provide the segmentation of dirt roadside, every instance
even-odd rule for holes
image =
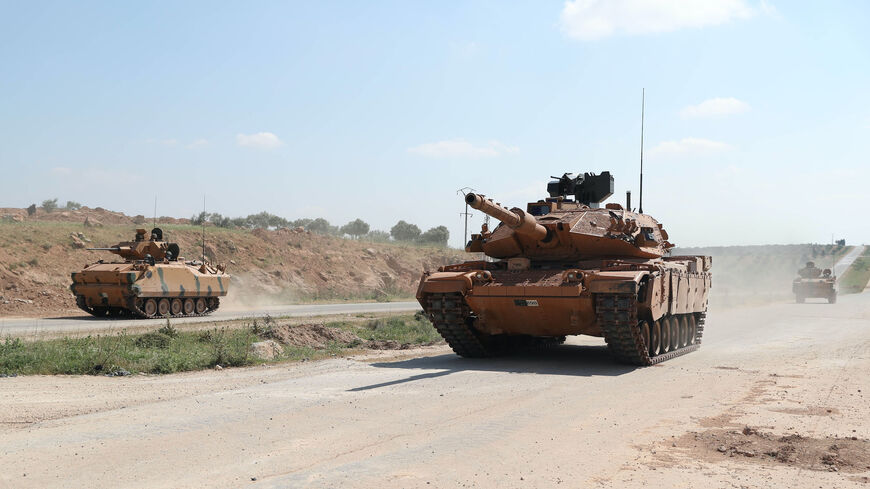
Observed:
[[[117,378],[85,377],[37,377],[0,379],[0,465],[0,487],[373,487],[698,487],[865,488],[870,471],[865,449],[870,433],[867,397],[870,392],[870,295],[845,296],[839,304],[784,304],[712,313],[701,351],[652,368],[636,369],[613,364],[598,339],[577,339],[546,354],[477,361],[461,360],[442,347],[396,352],[299,364],[170,375]]]

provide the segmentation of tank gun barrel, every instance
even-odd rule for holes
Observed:
[[[509,227],[513,229],[518,233],[531,237],[537,240],[542,240],[546,238],[548,233],[546,228],[537,222],[533,216],[518,208],[514,208],[509,210],[495,203],[491,199],[487,199],[482,195],[472,193],[468,193],[465,198],[466,202],[469,206],[486,214],[502,222]]]
[[[104,247],[86,248],[86,250],[93,251],[117,251],[121,250],[121,248],[116,246],[117,247]]]

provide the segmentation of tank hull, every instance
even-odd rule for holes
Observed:
[[[143,263],[97,263],[89,266],[80,272],[73,273],[71,291],[75,294],[78,307],[95,316],[136,317],[140,318],[205,315],[219,308],[219,299],[227,294],[230,278],[227,274],[205,267],[179,261],[151,265]]]
[[[820,298],[825,299],[831,304],[836,303],[837,293],[835,286],[835,280],[830,278],[819,278],[817,279],[796,279],[793,283],[793,291],[797,303],[803,303],[808,298]]]
[[[619,360],[641,365],[649,365],[698,348],[711,284],[711,258],[689,256],[651,259],[609,259],[574,262],[552,262],[522,270],[510,270],[507,262],[472,262],[444,267],[439,272],[423,274],[416,297],[439,331],[461,356],[486,356],[505,352],[505,345],[539,344],[543,340],[558,342],[568,335],[586,335],[604,337]],[[453,337],[464,327],[465,340],[461,341]],[[474,348],[463,346],[463,342],[475,344]],[[664,335],[667,345],[661,345]]]

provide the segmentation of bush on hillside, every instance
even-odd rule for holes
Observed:
[[[58,207],[57,203],[58,199],[56,198],[54,199],[48,199],[43,201],[41,207],[47,212],[51,212],[57,209]]]
[[[431,245],[446,247],[449,239],[449,230],[444,226],[438,226],[428,230],[420,235],[417,240],[420,244]]]
[[[369,224],[365,222],[360,219],[355,220],[350,222],[340,228],[340,232],[351,236],[355,238],[358,238],[368,233],[370,229]]]
[[[391,228],[390,234],[395,241],[414,241],[420,236],[421,232],[418,226],[408,223],[401,219],[398,223]]]
[[[375,242],[388,242],[390,239],[390,235],[388,232],[380,230],[371,230],[363,237],[364,239]]]
[[[312,221],[305,227],[308,231],[320,234],[330,234],[331,229],[333,228],[327,220],[323,218],[317,218]]]

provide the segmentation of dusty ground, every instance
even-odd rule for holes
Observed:
[[[870,423],[868,403],[870,356],[870,294],[844,296],[839,304],[781,304],[752,308],[712,311],[702,350],[652,368],[638,369],[613,364],[598,339],[575,339],[547,354],[477,361],[461,360],[442,347],[369,356],[290,365],[130,378],[78,377],[0,378],[0,487],[510,487],[821,488],[868,487]]]

